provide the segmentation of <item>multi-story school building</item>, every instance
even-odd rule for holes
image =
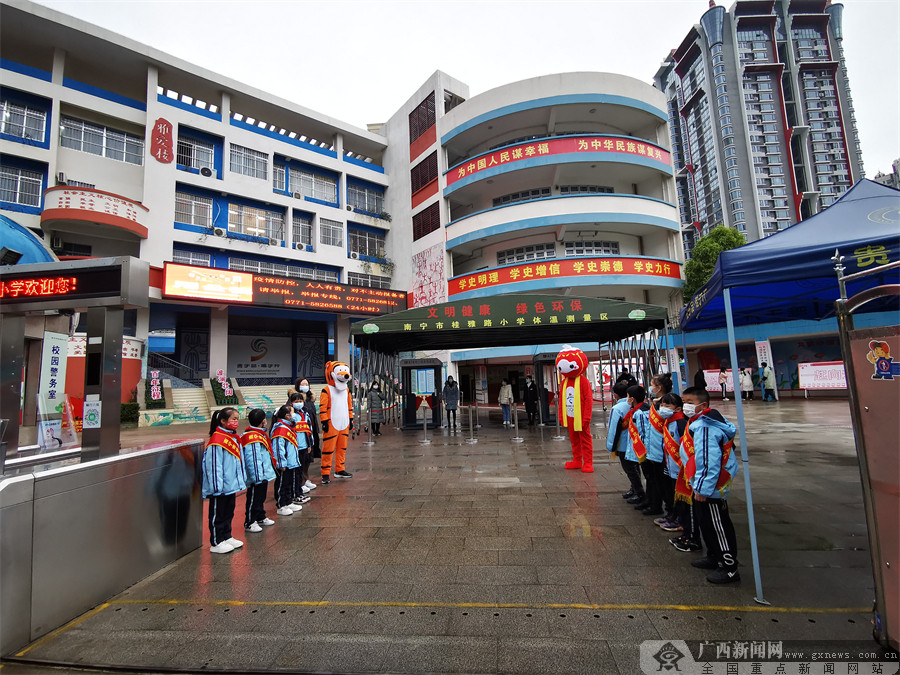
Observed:
[[[679,307],[683,256],[664,94],[648,84],[612,73],[555,74],[506,85],[470,98],[467,86],[438,71],[385,123],[362,129],[202,69],[121,36],[23,0],[4,0],[0,45],[2,96],[0,213],[36,234],[59,259],[129,255],[151,264],[150,309],[129,312],[125,331],[148,345],[151,360],[161,356],[206,377],[222,370],[243,382],[286,382],[300,372],[319,380],[329,355],[347,358],[349,323],[370,311],[521,292],[614,298]],[[453,355],[454,362],[477,358],[530,361],[521,349]]]

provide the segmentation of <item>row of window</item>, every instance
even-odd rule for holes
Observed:
[[[535,260],[556,258],[556,244],[550,243],[533,244],[496,252],[498,265],[512,264]],[[612,255],[619,255],[620,251],[619,242],[607,241],[572,241],[564,243],[566,257],[581,256]]]
[[[47,111],[25,105],[20,105],[7,100],[0,100],[0,133],[24,139],[41,143],[45,141]]]
[[[144,139],[139,136],[71,117],[63,116],[61,120],[60,146],[104,157],[137,165],[143,165]]]
[[[10,166],[0,166],[0,202],[7,202],[34,207],[40,206],[43,179],[43,175],[39,172]]]
[[[244,235],[264,238],[280,242],[284,240],[285,217],[283,213],[240,204],[228,203],[228,231]],[[175,221],[209,229],[213,227],[213,202],[211,198],[176,191],[175,210]],[[373,257],[384,257],[386,235],[349,228],[348,240],[350,252]],[[344,245],[344,226],[343,222],[322,218],[318,218],[319,244],[340,247]],[[314,242],[312,218],[295,213],[292,218],[292,241],[297,245],[312,246]]]

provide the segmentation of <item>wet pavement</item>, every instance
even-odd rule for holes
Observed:
[[[373,447],[351,440],[347,465],[355,477],[317,488],[302,511],[257,534],[242,532],[243,496],[239,496],[234,532],[246,545],[232,554],[215,556],[203,547],[22,651],[22,657],[39,662],[154,669],[376,673],[636,673],[643,640],[870,640],[873,585],[859,474],[846,400],[799,400],[746,405],[751,469],[764,598],[771,606],[755,603],[743,474],[736,480],[729,503],[737,532],[742,582],[716,587],[688,563],[698,554],[677,552],[668,542],[669,536],[621,499],[627,483],[618,463],[605,454],[605,415],[595,407],[595,473],[564,471],[569,441],[552,441],[556,428],[522,429],[523,443],[512,443],[496,411],[478,432],[478,444],[466,444],[467,431],[436,430],[430,445],[419,444],[422,432],[399,432],[386,425]],[[123,447],[170,438],[204,437],[205,425],[123,431]],[[733,402],[713,404],[734,421]],[[3,673],[38,671],[7,663]]]

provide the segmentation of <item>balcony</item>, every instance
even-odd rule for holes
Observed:
[[[41,214],[41,226],[45,233],[60,232],[122,241],[134,244],[148,237],[149,210],[144,205],[120,195],[89,188],[71,188],[64,185],[47,189],[44,193],[44,208]]]

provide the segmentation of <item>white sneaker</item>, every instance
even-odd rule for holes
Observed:
[[[262,531],[262,527],[256,522],[255,522],[250,524],[250,525],[245,527],[245,530],[249,532],[260,532]]]
[[[291,512],[296,512],[301,511],[303,507],[301,505],[291,503],[293,504],[289,504],[287,508],[288,508],[293,511]]]
[[[294,511],[290,508],[287,506],[278,509],[276,513],[279,515],[284,516],[288,516],[293,515]]]
[[[267,518],[264,519],[260,521],[258,521],[258,524],[265,526],[271,526],[275,524],[275,521],[267,517]]]
[[[304,484],[301,488],[302,493],[305,494],[309,493],[311,490],[311,488],[310,488],[305,485]]]
[[[228,553],[233,551],[235,547],[226,541],[219,544],[215,546],[211,546],[209,550],[212,553],[221,554]]]
[[[228,539],[225,543],[229,544],[235,549],[242,547],[244,545],[243,542],[232,537],[233,538]]]
[[[304,485],[304,486],[312,490],[318,487],[317,485],[313,483],[309,480],[308,479]]]

